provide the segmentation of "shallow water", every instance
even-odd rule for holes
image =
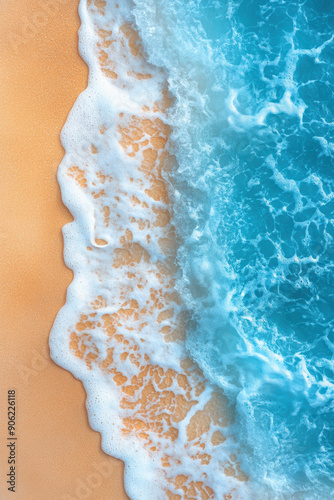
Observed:
[[[51,339],[53,358],[85,382],[91,426],[101,432],[104,450],[125,460],[127,466],[126,485],[131,498],[159,498],[163,490],[168,498],[289,498],[333,498],[333,282],[334,232],[333,221],[333,80],[334,14],[329,2],[243,1],[137,0],[117,6],[112,2],[81,2],[81,52],[90,66],[90,83],[73,108],[62,138],[66,153],[59,175],[64,200],[76,220],[65,228],[66,260],[76,275],[65,307],[58,316]],[[189,365],[189,355],[203,371]],[[138,30],[145,51],[139,49]]]

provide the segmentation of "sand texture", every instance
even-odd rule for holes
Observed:
[[[1,220],[0,233],[1,255],[1,299],[0,306],[1,364],[0,369],[1,391],[1,406],[0,499],[12,498],[13,494],[7,491],[4,479],[8,471],[6,441],[7,435],[7,390],[14,388],[16,392],[17,477],[16,500],[125,499],[122,462],[105,455],[100,448],[100,436],[90,429],[84,404],[85,394],[80,382],[52,362],[48,350],[48,337],[55,315],[64,302],[66,289],[73,276],[63,263],[61,227],[72,218],[61,202],[59,187],[56,180],[56,171],[64,153],[58,136],[74,101],[87,84],[87,67],[79,56],[77,48],[77,31],[79,26],[78,1],[55,0],[49,5],[47,1],[23,0],[3,0],[0,5],[1,75],[0,98],[0,114],[2,151],[0,176],[1,188]]]

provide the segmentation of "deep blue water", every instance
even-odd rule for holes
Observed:
[[[268,498],[334,499],[334,369],[333,358],[334,336],[334,48],[334,0],[291,1],[287,0],[136,0],[135,16],[151,61],[167,70],[170,90],[176,100],[170,115],[178,167],[173,178],[174,217],[180,240],[179,262],[182,271],[179,286],[193,315],[188,334],[188,349],[211,379],[223,388],[235,405],[235,430],[244,451],[244,466],[261,491],[270,491]]]

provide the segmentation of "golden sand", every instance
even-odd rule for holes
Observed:
[[[77,0],[52,0],[53,10],[46,0],[2,0],[0,7],[0,58],[1,84],[0,88],[1,164],[1,291],[0,316],[1,354],[0,377],[1,382],[0,473],[0,498],[5,500],[14,496],[7,490],[4,479],[8,471],[6,441],[7,433],[7,389],[16,389],[17,482],[15,499],[20,500],[54,500],[84,498],[99,500],[125,499],[122,462],[107,456],[100,450],[100,436],[90,429],[86,415],[84,390],[79,382],[51,361],[48,351],[48,336],[55,316],[65,300],[65,291],[71,280],[71,273],[63,264],[61,227],[72,218],[61,202],[59,189],[56,179],[56,171],[64,153],[59,140],[60,131],[76,98],[87,85],[87,69],[77,52],[77,32],[79,25]]]

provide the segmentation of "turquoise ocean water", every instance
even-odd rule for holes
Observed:
[[[289,499],[334,499],[334,369],[333,358],[334,336],[334,99],[334,2],[330,0],[251,0],[239,1],[217,0],[135,0],[134,14],[150,61],[166,70],[170,89],[176,99],[169,116],[178,166],[172,177],[175,225],[178,229],[180,274],[178,285],[192,314],[186,346],[208,376],[228,394],[235,413],[234,430],[242,446],[244,468],[254,483],[270,492],[268,498]]]

